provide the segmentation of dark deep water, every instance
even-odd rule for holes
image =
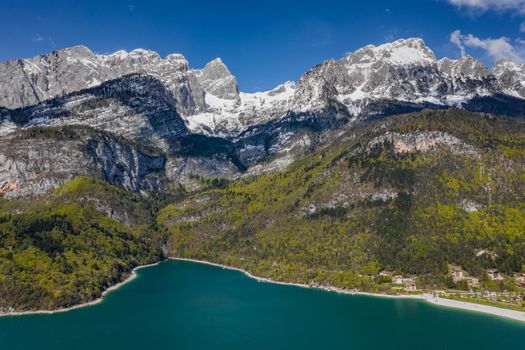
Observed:
[[[169,261],[159,265],[138,270],[138,278],[109,294],[101,304],[64,313],[51,315],[34,315],[0,318],[0,349],[218,349],[492,349],[521,349],[525,347],[525,324],[488,315],[437,307],[423,301],[342,295],[316,290],[260,283],[239,272],[191,262]]]

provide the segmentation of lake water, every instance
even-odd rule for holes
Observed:
[[[202,264],[179,261],[169,261],[137,271],[138,278],[109,294],[101,304],[64,313],[49,315],[34,315],[0,318],[0,349],[181,349],[212,349],[216,350],[255,349],[499,349],[525,349],[525,324],[488,315],[434,306],[424,301],[345,295],[316,290],[257,282],[238,272]]]

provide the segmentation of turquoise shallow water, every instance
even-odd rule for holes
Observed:
[[[524,349],[525,324],[488,315],[437,307],[423,301],[344,295],[315,290],[257,282],[239,272],[191,262],[169,261],[159,265],[138,270],[138,278],[109,294],[101,304],[64,313],[51,315],[34,315],[0,318],[0,349],[207,349],[221,350],[250,349],[443,349]]]

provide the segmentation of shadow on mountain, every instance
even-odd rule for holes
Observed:
[[[228,159],[237,167],[239,171],[243,172],[247,170],[247,166],[240,161],[236,153],[237,145],[226,139],[197,134],[190,134],[182,137],[174,138],[170,143],[170,151],[176,155],[188,157],[212,157],[222,155]]]
[[[154,134],[163,137],[170,137],[174,135],[184,135],[190,132],[176,110],[177,101],[160,81],[148,75],[138,74],[131,74],[118,79],[107,81],[98,86],[82,90],[60,97],[45,101],[35,105],[10,111],[11,120],[19,126],[24,126],[35,120],[77,118],[81,119],[87,112],[109,106],[112,99],[116,99],[121,105],[131,109],[135,113],[146,118]],[[81,100],[73,108],[66,105],[74,100]],[[149,131],[141,130],[139,134],[144,135]],[[79,99],[86,95],[85,101]]]
[[[178,156],[197,157],[209,157],[221,155],[226,157],[241,171],[246,171],[246,166],[240,162],[235,153],[235,145],[228,140],[216,137],[190,134],[184,122],[176,111],[177,101],[159,80],[147,75],[133,74],[121,78],[109,81],[95,87],[79,91],[60,97],[45,101],[33,106],[11,110],[0,110],[0,117],[4,120],[9,119],[20,127],[26,126],[33,121],[42,121],[39,125],[46,126],[45,120],[56,119],[82,119],[84,115],[88,115],[90,111],[94,111],[111,107],[112,100],[116,100],[122,105],[130,109],[135,113],[146,118],[151,129],[144,128],[139,130],[139,140],[152,135],[162,138],[168,145],[170,153]],[[71,107],[70,101],[75,101],[75,106]]]
[[[426,102],[422,103],[415,103],[406,101],[386,100],[379,100],[368,104],[360,114],[366,117],[359,119],[376,120],[395,115],[411,113],[429,109],[434,110],[447,109],[451,107]]]
[[[351,118],[349,116],[348,110],[342,104],[332,104],[326,109],[314,113],[310,112],[299,113],[295,112],[289,112],[282,118],[270,121],[266,123],[251,126],[239,135],[231,140],[238,145],[263,144],[266,151],[279,139],[280,135],[288,133],[295,133],[302,130],[318,133],[331,129],[337,128],[349,122]]]
[[[507,95],[497,94],[499,95],[487,96],[479,96],[462,105],[463,108],[469,111],[474,112],[487,113],[499,115],[504,115],[512,117],[525,117],[525,100]]]

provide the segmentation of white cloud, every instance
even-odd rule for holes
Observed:
[[[450,42],[454,44],[460,49],[461,55],[461,56],[465,56],[466,55],[466,51],[464,46],[462,42],[462,38],[461,31],[459,30],[457,30],[450,34]]]
[[[506,37],[481,39],[471,34],[463,35],[458,29],[450,35],[450,42],[456,45],[464,56],[466,52],[466,48],[472,48],[484,50],[490,59],[494,61],[505,58],[518,63],[525,63],[525,41],[519,39],[515,40],[513,45],[512,40]]]
[[[494,10],[499,11],[517,11],[524,16],[525,12],[525,0],[448,0],[448,2],[458,7],[463,8],[468,8],[480,11]]]
[[[30,39],[34,42],[41,42],[46,40],[47,39],[39,34],[37,34],[35,35]]]
[[[43,43],[47,42],[52,49],[56,48],[56,45],[54,41],[51,37],[45,37],[39,34],[35,34],[30,40],[36,43]]]

